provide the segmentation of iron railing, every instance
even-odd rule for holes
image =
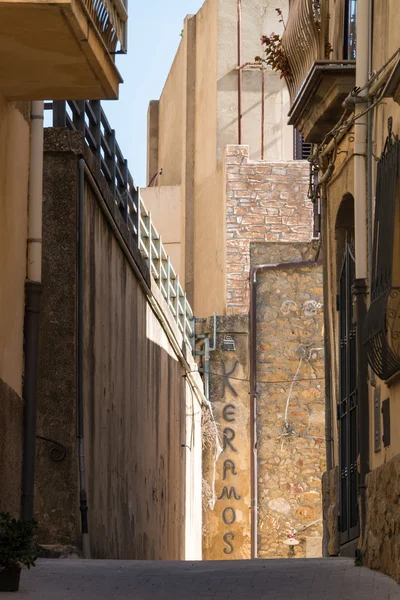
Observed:
[[[193,349],[193,345],[195,333],[195,322],[193,312],[181,285],[178,276],[171,263],[170,258],[167,254],[161,240],[161,236],[157,231],[152,223],[151,214],[146,208],[140,195],[139,196],[139,248],[147,263],[151,273],[167,302],[169,308],[172,313],[180,331]]]
[[[128,16],[126,3],[119,0],[83,0],[83,4],[98,34],[102,40],[110,54],[115,54],[117,51],[121,53],[126,53],[127,49],[127,22]],[[118,44],[120,44],[119,50],[117,50]]]
[[[286,78],[288,88],[291,101],[293,103],[314,63],[327,58],[327,20],[325,6],[325,0],[293,0],[290,5],[290,11],[285,31],[283,35],[282,44],[289,63],[290,73]]]
[[[135,185],[128,168],[128,164],[116,140],[115,132],[111,127],[99,101],[57,101],[45,104],[45,110],[52,110],[52,126],[71,129],[82,133],[86,143],[98,161],[101,172],[125,221],[129,231],[148,266],[149,270],[167,303],[176,323],[186,342],[193,348],[195,332],[195,319],[190,305],[179,281],[179,277],[174,269],[162,243],[161,237],[152,223],[151,214],[146,208],[140,195],[139,188]]]

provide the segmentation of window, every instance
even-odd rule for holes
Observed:
[[[391,377],[400,370],[400,211],[399,182],[400,176],[400,141],[392,132],[392,119],[389,119],[389,134],[382,155],[378,164],[373,249],[372,258],[371,287],[371,303],[365,323],[364,337],[369,362],[372,368],[379,378],[385,380]]]
[[[296,129],[294,129],[294,160],[306,160],[310,157],[312,150],[312,143],[306,143],[301,133]]]
[[[344,25],[344,37],[343,60],[356,60],[356,22],[357,0],[345,0]]]

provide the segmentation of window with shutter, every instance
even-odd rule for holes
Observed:
[[[364,338],[370,365],[376,374],[383,380],[387,380],[400,370],[400,210],[399,184],[400,166],[400,140],[392,132],[392,120],[389,118],[389,133],[384,150],[378,163],[375,214],[373,252],[372,259],[371,286],[371,304],[365,321]]]

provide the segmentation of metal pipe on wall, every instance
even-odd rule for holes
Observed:
[[[264,161],[265,131],[265,75],[265,70],[262,66],[261,71],[261,77],[262,81],[261,90],[262,95],[261,100],[261,160]]]
[[[355,300],[355,315],[357,326],[356,342],[357,348],[357,386],[358,408],[359,462],[360,475],[359,492],[361,531],[361,538],[364,539],[366,514],[366,476],[369,471],[369,406],[368,383],[368,363],[362,334],[367,310],[368,242],[368,200],[367,196],[368,170],[368,119],[366,114],[357,121],[355,128],[354,155],[355,242],[355,279],[353,289]],[[370,37],[371,15],[370,0],[357,0],[356,31],[357,46],[356,57],[356,87],[365,88],[359,95],[365,97],[365,101],[355,104],[355,116],[368,108],[367,92],[368,72],[370,60]]]
[[[321,237],[322,253],[323,271],[324,275],[323,280],[324,325],[324,365],[325,387],[325,426],[326,448],[326,471],[331,471],[333,467],[332,429],[331,380],[331,356],[330,323],[328,310],[329,304],[329,292],[327,276],[329,270],[328,247],[328,230],[327,213],[326,209],[327,205],[327,198],[324,188],[321,194],[321,216],[322,228]]]
[[[237,56],[238,78],[238,144],[241,145],[242,141],[242,70],[240,69],[241,65],[241,39],[242,17],[242,11],[241,0],[237,0]]]
[[[24,351],[24,373],[23,396],[24,401],[23,434],[22,492],[21,501],[21,518],[25,520],[33,519],[34,509],[34,491],[36,439],[37,400],[39,358],[40,302],[43,287],[41,281],[42,259],[42,212],[43,178],[43,120],[44,102],[36,101],[31,103],[30,169],[29,176],[28,205],[27,273],[27,279],[25,285]]]
[[[366,114],[357,121],[355,128],[354,141],[354,187],[355,209],[355,245],[356,267],[356,279],[367,279],[367,273],[367,158],[367,118]],[[358,0],[357,5],[357,28],[356,37],[357,41],[356,64],[356,87],[365,89],[359,94],[360,98],[365,97],[365,101],[355,103],[355,117],[367,109],[367,93],[369,44],[368,36],[369,28],[369,0]]]
[[[86,165],[85,160],[81,158],[78,164],[78,270],[77,277],[78,281],[77,300],[77,432],[79,483],[79,488],[81,520],[81,535],[82,549],[84,558],[90,558],[90,542],[88,524],[88,510],[86,480],[84,438],[84,341],[83,337],[84,325],[84,295],[85,273],[85,238],[84,233],[85,219],[84,215],[85,183],[85,175]]]
[[[324,315],[324,365],[325,387],[325,427],[326,449],[326,464],[327,492],[328,500],[323,496],[323,557],[329,557],[328,544],[329,537],[327,513],[329,506],[330,482],[330,472],[333,468],[332,406],[331,356],[331,335],[329,313],[329,297],[328,276],[329,270],[328,247],[328,239],[327,202],[327,197],[324,185],[321,192],[321,238],[323,269],[323,293]]]
[[[373,133],[373,114],[371,110],[367,113],[367,195],[368,217],[368,266],[369,284],[371,284],[372,260],[372,253],[373,237],[372,230],[373,208],[373,199],[374,195],[373,184],[373,141],[372,137]],[[372,52],[373,40],[372,36],[373,32],[373,0],[369,0],[368,21],[369,50],[368,55],[368,78],[370,79],[372,75]],[[368,103],[371,107],[371,98]]]
[[[249,334],[250,356],[250,438],[251,452],[250,456],[251,484],[251,558],[258,558],[258,474],[257,433],[257,397],[258,393],[257,384],[257,276],[260,271],[290,269],[305,267],[314,267],[319,266],[323,263],[319,261],[305,261],[270,264],[263,264],[252,268],[250,272],[250,336]]]

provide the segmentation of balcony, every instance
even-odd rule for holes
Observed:
[[[0,0],[0,91],[9,100],[36,100],[73,98],[77,100],[89,98],[94,99],[114,99],[118,97],[118,86],[123,81],[114,63],[115,53],[126,51],[127,28],[127,12],[122,0],[28,0]]]
[[[355,86],[355,61],[350,60],[334,61],[329,60],[330,50],[328,35],[328,26],[329,20],[326,4],[323,0],[292,0],[288,21],[282,43],[289,63],[291,75],[286,79],[291,102],[288,122],[299,130],[307,143],[319,143],[336,123],[341,113],[341,103]]]

